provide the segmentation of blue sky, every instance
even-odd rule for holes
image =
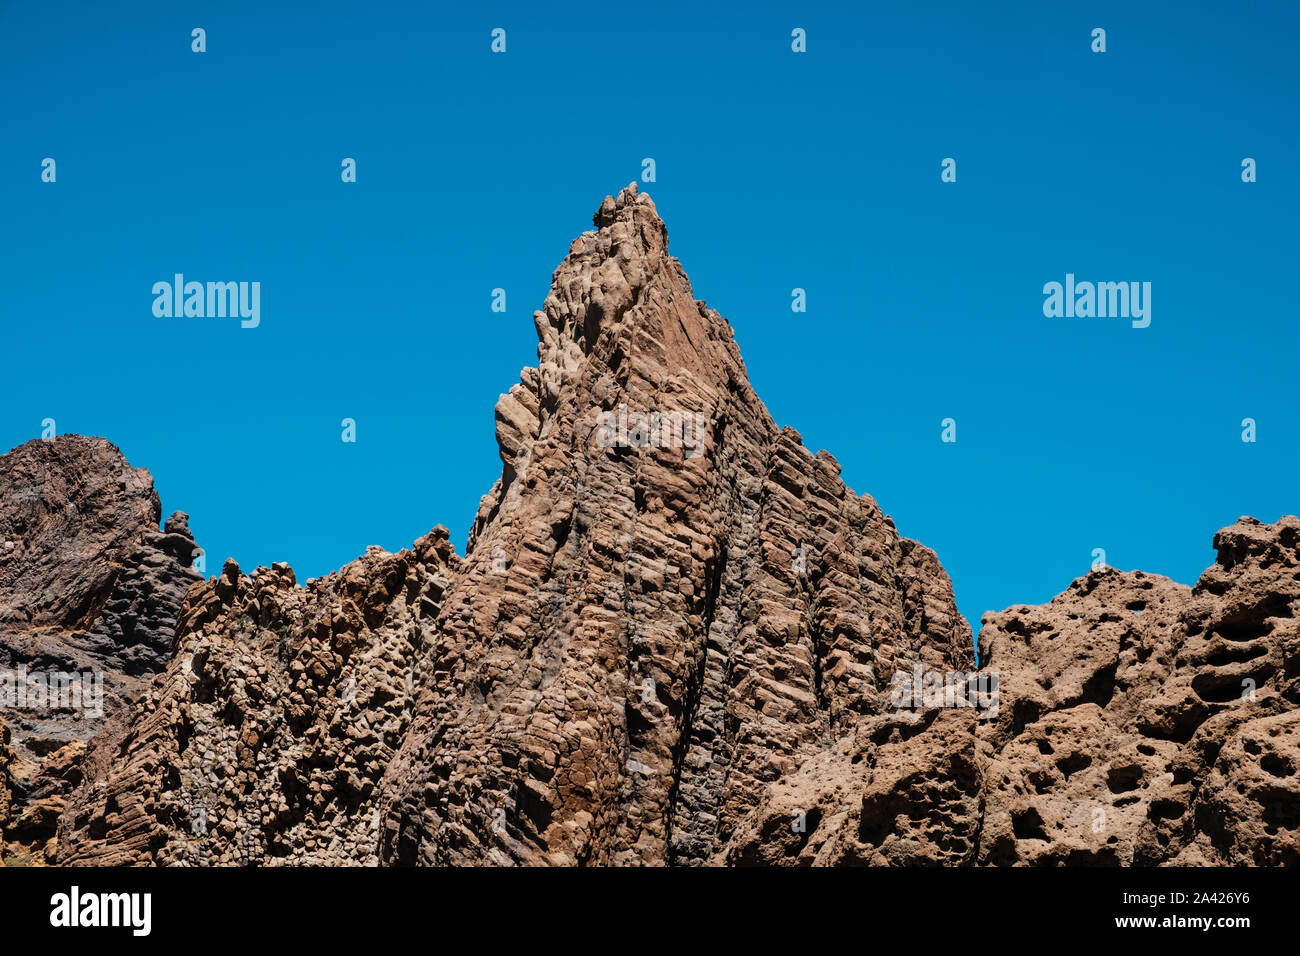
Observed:
[[[375,543],[395,551],[442,522],[461,549],[479,500],[499,474],[492,405],[536,356],[532,320],[557,265],[602,198],[639,177],[644,156],[657,161],[652,194],[698,295],[731,320],[754,386],[777,420],[838,457],[850,487],[874,495],[904,533],[936,549],[973,624],[985,610],[1047,600],[1087,570],[1098,547],[1110,564],[1193,581],[1212,560],[1212,532],[1247,513],[1268,521],[1298,510],[1296,303],[1299,84],[1294,4],[967,3],[849,4],[522,4],[0,3],[0,87],[4,92],[0,187],[5,382],[0,447],[38,437],[46,417],[63,432],[105,435],[155,476],[165,511],[185,509],[214,574],[227,554],[246,568],[287,559],[303,580],[341,566]],[[233,319],[156,319],[150,287],[179,271],[193,279],[261,281],[261,327],[246,331]],[[1152,282],[1152,323],[1044,317],[1042,286],[1070,272],[1082,280]],[[357,159],[358,182],[340,183],[341,158]],[[492,28],[507,29],[507,53],[489,52]],[[942,158],[957,159],[957,183],[940,183]],[[792,28],[807,30],[807,54],[790,52]],[[793,287],[807,289],[808,312],[790,312]],[[207,30],[207,53],[191,53],[191,28]],[[1241,182],[1242,158],[1258,161],[1258,183]],[[1092,28],[1107,30],[1107,53],[1090,52]],[[507,313],[489,311],[494,287],[507,289]],[[357,443],[340,441],[342,418],[357,420]],[[41,183],[42,158],[57,160],[57,182]],[[940,442],[941,420],[957,420],[957,442]],[[1258,441],[1240,441],[1244,417],[1257,420]]]

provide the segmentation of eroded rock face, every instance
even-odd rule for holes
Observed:
[[[1012,608],[987,623],[980,636],[991,668],[1007,670],[1002,714],[989,739],[1001,749],[992,767],[984,853],[990,862],[1217,863],[1273,864],[1300,861],[1300,774],[1296,774],[1296,708],[1300,701],[1300,521],[1288,516],[1272,526],[1245,518],[1214,536],[1218,560],[1191,589],[1142,573],[1093,572],[1044,608]]]
[[[936,555],[900,534],[874,500],[847,489],[830,454],[809,452],[794,429],[777,427],[751,388],[727,322],[695,299],[652,202],[632,186],[604,203],[557,271],[537,324],[538,360],[495,406],[502,476],[480,505],[464,559],[455,555],[442,528],[394,556],[378,550],[303,589],[283,564],[245,575],[234,565],[188,593],[171,662],[130,710],[121,710],[74,765],[85,776],[60,819],[59,860],[70,863],[258,864],[937,865],[1288,863],[1297,862],[1300,522],[1242,520],[1214,537],[1220,558],[1192,589],[1143,572],[1093,571],[1043,607],[1018,606],[985,618],[976,676],[970,635]],[[969,687],[991,688],[997,692],[974,707],[953,706]],[[932,676],[953,691],[930,695]]]
[[[119,720],[96,739],[86,760],[88,781],[65,816],[59,862],[80,864],[309,865],[374,864],[378,842],[377,785],[411,722],[415,692],[427,677],[427,648],[443,594],[459,563],[442,527],[394,556],[376,548],[338,572],[300,588],[286,564],[245,575],[229,560],[220,575],[192,590],[181,612],[178,657],[136,705],[130,719]]]
[[[198,550],[180,511],[160,530],[161,506],[148,471],[131,467],[118,449],[103,439],[69,435],[28,443],[0,457],[0,693],[6,694],[4,717],[11,738],[7,772],[11,793],[8,824],[2,823],[6,852],[21,858],[48,850],[67,792],[81,780],[79,763],[86,741],[172,658],[176,616],[186,590],[201,577],[191,566]],[[48,689],[57,685],[68,688],[61,699],[51,701]]]
[[[969,629],[956,610],[949,581],[932,552],[902,537],[872,499],[847,489],[830,454],[809,452],[792,429],[778,429],[750,387],[728,324],[695,299],[652,202],[631,187],[603,204],[560,268],[537,324],[540,360],[496,406],[503,476],[482,504],[465,560],[427,542],[397,556],[371,555],[302,591],[284,568],[243,576],[234,568],[192,592],[181,617],[178,657],[130,715],[99,737],[86,758],[87,780],[63,818],[61,859],[68,862],[703,863],[710,859],[772,781],[790,773],[878,709],[881,685],[898,666],[967,667],[973,655]],[[339,703],[346,681],[384,687],[354,707]]]
[[[0,846],[4,846],[5,838],[5,829],[12,819],[12,780],[10,772],[10,766],[12,759],[8,726],[0,716]]]
[[[1143,572],[1093,571],[1043,607],[1019,606],[986,617],[980,635],[981,663],[1000,677],[998,713],[981,719],[974,710],[923,709],[909,715],[863,721],[852,736],[772,787],[727,850],[727,862],[847,863],[860,862],[1008,865],[1295,865],[1300,858],[1300,520],[1287,516],[1272,526],[1247,518],[1215,535],[1219,558],[1192,589]],[[790,819],[800,811],[817,820],[805,837],[790,833]]]
[[[604,203],[557,271],[543,310],[536,315],[539,362],[498,402],[496,418],[504,475],[482,504],[464,567],[439,616],[432,683],[390,774],[382,859],[395,863],[691,864],[709,861],[768,785],[797,768],[877,709],[880,688],[898,666],[969,667],[973,656],[969,629],[955,608],[950,582],[931,552],[901,537],[873,499],[847,489],[830,454],[809,452],[793,429],[779,429],[751,388],[728,323],[695,298],[652,202],[632,186]]]

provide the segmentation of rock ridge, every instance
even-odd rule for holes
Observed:
[[[131,467],[118,448],[101,438],[66,435],[31,441],[0,457],[0,691],[15,699],[0,710],[1,735],[9,740],[0,759],[0,788],[9,791],[8,799],[0,798],[0,838],[6,856],[40,863],[52,855],[55,826],[69,790],[80,781],[79,763],[86,741],[113,715],[129,704],[153,675],[163,670],[172,658],[177,612],[188,588],[202,577],[192,566],[199,553],[184,513],[176,511],[160,530],[161,504],[148,470]],[[69,684],[76,690],[57,702],[35,697],[38,687]]]
[[[63,769],[70,782],[54,848],[59,863],[107,865],[1286,865],[1298,862],[1300,787],[1300,521],[1241,519],[1213,536],[1218,559],[1192,588],[1140,571],[1093,570],[1044,606],[1018,606],[984,617],[978,672],[970,633],[936,553],[902,535],[874,499],[847,487],[831,454],[807,450],[797,430],[778,426],[752,388],[729,324],[695,296],[652,200],[633,184],[603,201],[560,265],[535,320],[537,359],[499,399],[493,412],[502,473],[480,504],[462,557],[441,525],[396,555],[377,549],[303,589],[286,564],[245,573],[233,562],[185,593],[162,667]],[[107,615],[99,641],[123,666],[145,656],[123,619],[142,589],[87,587],[93,568],[4,574],[0,584],[32,594],[34,613],[93,632]],[[183,552],[188,529],[180,517],[158,532],[156,502],[127,509],[157,552]],[[0,732],[0,821],[5,813],[7,750]]]

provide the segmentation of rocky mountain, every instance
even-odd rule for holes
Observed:
[[[32,441],[0,457],[0,705],[0,767],[0,831],[7,855],[22,857],[54,850],[51,842],[67,791],[80,780],[80,757],[86,741],[172,660],[176,615],[189,586],[202,578],[192,566],[198,553],[185,513],[175,512],[160,531],[161,506],[148,471],[131,467],[118,449],[103,439],[70,435]]]
[[[775,786],[724,851],[727,862],[830,864],[1059,865],[1297,865],[1300,855],[1300,521],[1289,515],[1271,526],[1246,517],[1213,537],[1219,560],[1190,588],[1155,575],[1106,569],[1091,572],[1045,606],[1016,606],[984,617],[979,640],[981,665],[1000,682],[996,713],[940,707],[874,716]],[[788,820],[800,808],[821,823],[809,834],[791,833]]]
[[[77,782],[59,821],[56,858],[65,864],[936,865],[1295,863],[1299,857],[1300,521],[1243,519],[1214,537],[1219,559],[1192,588],[1141,572],[1093,571],[1047,605],[985,616],[976,671],[970,630],[957,611],[950,581],[933,552],[903,537],[873,498],[847,489],[831,454],[806,450],[797,431],[778,427],[751,388],[727,321],[695,298],[653,203],[633,185],[604,201],[559,268],[536,323],[539,356],[495,406],[502,476],[481,502],[464,556],[456,555],[442,526],[396,555],[378,549],[303,588],[285,564],[244,574],[233,562],[185,594],[163,670],[114,712],[68,773]],[[63,580],[47,576],[31,601],[58,605]]]

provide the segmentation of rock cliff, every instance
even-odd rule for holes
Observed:
[[[808,451],[792,428],[778,428],[751,388],[727,321],[695,298],[652,201],[633,186],[605,201],[557,271],[543,309],[536,316],[539,362],[496,405],[497,435],[504,466],[502,478],[482,503],[463,568],[439,614],[430,680],[410,732],[387,775],[382,857],[392,863],[694,864],[709,861],[773,781],[796,769],[876,709],[879,689],[897,667],[970,668],[973,656],[969,629],[956,609],[950,583],[932,552],[900,536],[875,501],[844,486],[833,456]]]
[[[0,793],[8,779],[9,807],[0,795],[0,826],[6,854],[23,859],[53,852],[52,836],[68,790],[80,780],[79,760],[86,741],[172,660],[176,615],[188,587],[202,577],[191,567],[198,552],[184,513],[176,512],[160,530],[161,506],[148,471],[131,467],[118,449],[103,439],[70,435],[30,442],[0,457],[0,698],[0,724],[8,724],[8,754],[0,754]]]

